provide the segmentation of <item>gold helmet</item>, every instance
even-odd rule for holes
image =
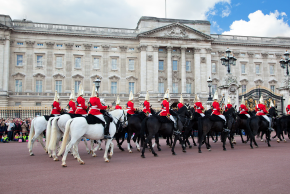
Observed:
[[[119,95],[117,96],[116,105],[119,105],[120,104],[120,100]]]
[[[149,96],[149,92],[147,91],[145,98],[145,100],[149,101],[150,97]]]
[[[75,98],[75,93],[74,89],[72,89],[69,99],[72,100],[76,99]]]
[[[129,100],[130,101],[134,99],[134,97],[132,91],[130,91]]]

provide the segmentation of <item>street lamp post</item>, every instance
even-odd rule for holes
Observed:
[[[208,101],[212,101],[211,93],[212,79],[209,77],[207,81],[209,89],[209,94]]]
[[[227,71],[229,75],[230,73],[230,65],[236,66],[234,65],[236,65],[236,61],[237,59],[232,55],[231,54],[231,50],[228,48],[227,48],[225,57],[223,57],[220,59],[222,63],[222,65],[226,66],[227,67]]]
[[[281,58],[280,62],[280,66],[284,69],[286,68],[286,72],[287,76],[289,75],[289,71],[288,66],[290,66],[289,52],[286,50],[285,54],[284,52],[285,59]]]
[[[99,94],[99,89],[101,81],[98,77],[97,79],[93,81],[98,92]]]

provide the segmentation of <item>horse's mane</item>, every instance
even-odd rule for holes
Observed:
[[[275,107],[271,107],[269,110],[269,115],[275,117],[279,116],[278,115]]]

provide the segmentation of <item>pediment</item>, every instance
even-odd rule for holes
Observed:
[[[34,76],[32,77],[39,77],[44,78],[46,76],[44,74],[40,73],[36,73],[32,75]]]
[[[23,73],[18,72],[14,74],[11,75],[14,77],[23,77],[27,76]]]
[[[154,37],[159,38],[157,37],[164,38],[185,39],[207,40],[211,40],[212,39],[211,36],[210,36],[199,31],[189,27],[180,23],[175,23],[171,24],[164,26],[148,31],[144,32],[139,34],[138,37]]]
[[[102,80],[102,76],[101,76],[97,74],[90,76],[92,79],[98,79]]]
[[[139,79],[133,76],[129,76],[125,78],[129,81],[137,81]]]
[[[84,78],[84,76],[79,74],[76,74],[71,77],[73,78],[80,79]]]
[[[59,78],[57,79],[61,78],[65,78],[65,75],[58,73],[53,75],[54,78]]]

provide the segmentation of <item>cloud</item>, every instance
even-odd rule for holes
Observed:
[[[0,8],[0,14],[10,15],[12,19],[21,19],[25,18],[34,22],[81,25],[128,28],[135,28],[141,16],[165,17],[165,0],[83,0],[51,0],[47,1],[33,0],[2,0]],[[205,1],[195,0],[181,0],[177,1],[173,0],[167,0],[167,18],[197,20],[206,20],[208,16],[207,14],[210,10],[214,10],[215,5],[219,3],[225,3],[230,4],[232,0],[209,0]]]
[[[211,23],[213,28],[214,26],[216,28],[219,33],[220,31],[221,33],[222,29],[218,24],[216,21],[212,21]]]
[[[285,36],[289,37],[290,32],[290,28],[286,21],[284,21],[284,17],[287,16],[285,12],[278,13],[277,9],[274,13],[270,12],[270,14],[263,14],[261,10],[257,10],[256,12],[252,13],[250,13],[248,17],[249,21],[242,20],[236,21],[233,22],[230,27],[230,31],[226,31],[222,34],[229,35],[236,35],[251,36],[272,37],[281,36]]]
[[[231,11],[229,6],[226,6],[226,9],[222,10],[222,18],[227,17],[230,15]]]

